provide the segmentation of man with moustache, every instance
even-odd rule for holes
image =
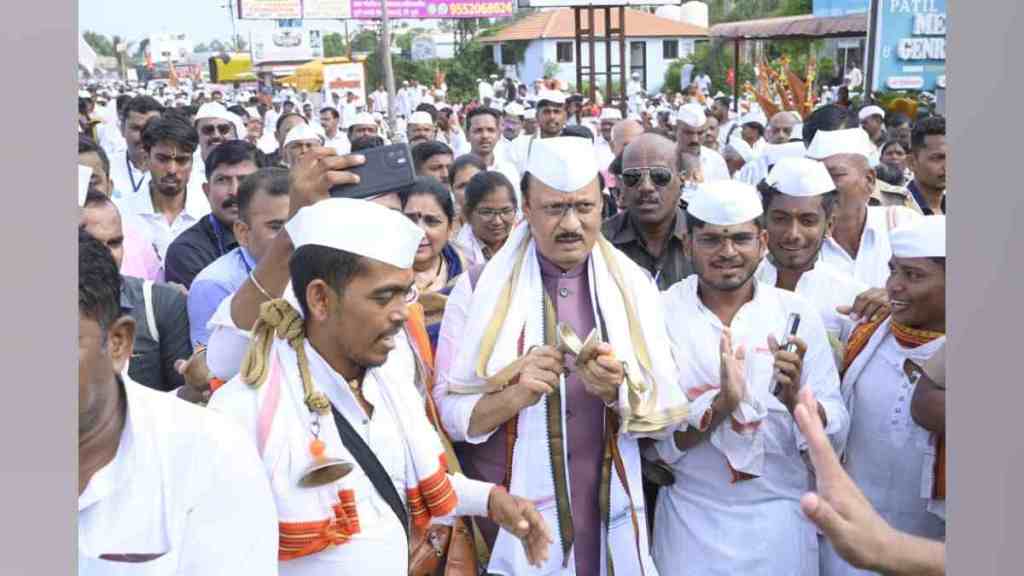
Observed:
[[[559,540],[541,569],[531,567],[513,539],[493,524],[478,523],[491,552],[488,573],[594,575],[656,573],[648,551],[647,513],[643,501],[638,438],[657,435],[683,421],[687,405],[674,381],[674,367],[658,305],[658,292],[649,275],[601,236],[599,172],[590,142],[578,137],[536,139],[524,177],[524,220],[514,228],[502,249],[483,266],[462,276],[449,297],[439,339],[436,384],[432,393],[443,423],[469,476],[506,484],[510,491],[534,500]]]
[[[423,399],[409,379],[399,337],[415,294],[412,260],[424,233],[399,212],[373,203],[345,198],[326,198],[326,187],[318,187],[319,199],[290,218],[284,234],[295,248],[287,267],[292,287],[282,297],[264,303],[252,331],[254,340],[239,375],[213,393],[209,408],[225,413],[243,427],[259,449],[272,485],[278,516],[280,573],[287,575],[336,573],[357,565],[372,575],[398,576],[409,572],[409,541],[422,534],[432,520],[455,514],[485,516],[500,524],[521,543],[531,564],[545,561],[550,541],[548,530],[532,504],[496,485],[446,473],[442,445],[424,410]],[[311,475],[311,468],[331,465],[346,462],[347,467]]]
[[[194,128],[182,120],[172,116],[151,119],[142,134],[142,144],[147,154],[151,177],[148,190],[122,198],[120,207],[126,212],[136,215],[145,226],[161,260],[165,260],[168,248],[176,237],[208,214],[197,209],[194,202],[187,202],[188,192],[187,185],[192,169],[193,157],[199,143],[198,135]],[[204,197],[203,204],[210,205]]]
[[[924,215],[946,214],[946,159],[947,155],[945,118],[938,116],[924,118],[916,124],[912,133],[912,142],[909,158],[909,164],[915,177],[907,187],[914,200],[914,205]]]
[[[467,116],[467,131],[472,153],[483,160],[488,170],[500,172],[512,183],[518,204],[521,200],[519,188],[520,178],[518,170],[513,166],[498,159],[495,153],[495,149],[499,136],[500,113],[492,108],[478,107],[471,111]]]
[[[945,343],[946,225],[945,216],[923,216],[891,232],[892,256],[890,262],[892,273],[885,284],[893,312],[882,321],[861,325],[853,334],[844,361],[842,391],[852,419],[845,455],[844,468],[882,518],[896,530],[934,540],[945,540],[945,522],[929,510],[930,500],[946,498],[944,492],[936,492],[936,486],[922,484],[932,471],[926,468],[936,449],[932,434],[913,420],[912,402],[919,376],[913,365],[922,366]],[[848,576],[869,574],[847,565],[828,544],[822,552],[823,576]],[[923,485],[933,489],[924,492]]]
[[[798,295],[758,281],[754,275],[765,248],[761,200],[753,187],[733,180],[706,183],[695,192],[687,207],[687,252],[696,273],[663,293],[666,325],[679,366],[678,381],[692,404],[686,423],[669,438],[657,442],[657,453],[674,468],[676,483],[660,491],[654,533],[654,556],[661,573],[683,575],[741,574],[759,576],[816,574],[819,560],[816,527],[800,514],[800,499],[811,487],[811,471],[805,458],[807,443],[792,417],[801,388],[810,388],[818,400],[817,409],[832,444],[841,448],[850,421],[839,392],[839,378],[823,324],[813,304]],[[795,338],[786,334],[787,317],[794,312],[802,317]]]
[[[258,170],[258,149],[244,140],[233,140],[216,146],[206,161],[207,182],[201,185],[211,207],[211,212],[177,237],[167,250],[165,262],[166,280],[180,284],[188,288],[197,274],[210,263],[238,247],[238,243],[234,233],[234,226],[238,216],[237,194],[239,183],[242,179]]]
[[[411,115],[407,124],[407,141],[410,147],[413,147],[420,143],[434,141],[436,137],[437,130],[433,119],[429,113],[424,111],[417,111]]]
[[[114,154],[108,150],[108,156],[113,159],[109,173],[113,184],[112,197],[116,198],[132,196],[140,192],[145,193],[149,188],[150,174],[148,166],[148,157],[142,143],[142,133],[148,121],[161,116],[165,108],[156,100],[148,96],[137,96],[128,101],[123,110],[118,110],[121,117],[121,128],[126,146],[123,153]]]
[[[199,136],[199,148],[193,161],[193,169],[188,186],[191,193],[192,201],[196,202],[206,199],[203,186],[208,180],[207,172],[205,164],[214,150],[225,142],[242,139],[242,135],[245,131],[244,125],[239,117],[226,109],[223,105],[216,102],[210,102],[199,107],[193,120],[193,124]],[[211,208],[204,202],[204,210],[208,212]]]
[[[323,106],[320,111],[320,124],[324,130],[325,146],[332,148],[340,155],[349,153],[351,145],[345,133],[339,130],[340,115],[337,109],[331,106]]]
[[[692,269],[685,255],[684,248],[686,231],[685,216],[679,205],[683,177],[679,165],[674,143],[658,134],[642,134],[624,150],[620,179],[622,188],[621,199],[623,211],[603,223],[603,234],[610,242],[651,275],[659,289],[663,291],[692,273]]]
[[[869,163],[872,145],[866,132],[859,128],[839,130],[818,130],[806,153],[808,158],[822,161],[830,174],[839,194],[830,231],[821,248],[821,260],[872,288],[883,288],[889,275],[889,261],[892,255],[889,236],[890,231],[919,215],[904,206],[870,206],[869,201],[875,188],[875,174]]]
[[[705,182],[731,179],[731,174],[722,155],[718,152],[702,145],[707,120],[703,107],[695,102],[681,106],[677,114],[677,145],[680,150],[688,152],[700,158]]]
[[[837,270],[827,263],[819,260],[819,253],[826,236],[839,195],[824,164],[805,158],[786,158],[779,161],[759,187],[763,204],[768,253],[758,268],[756,276],[763,283],[800,294],[817,307],[832,345],[840,360],[845,345],[860,318],[869,320],[888,311],[887,299],[883,290],[869,290],[868,286]]]
[[[122,282],[109,249],[84,231],[80,231],[78,249],[78,506],[77,537],[79,574],[149,573],[192,575],[238,573],[265,576],[276,574],[275,513],[269,483],[262,472],[259,457],[237,428],[221,417],[136,383],[124,367],[133,353],[133,333],[137,324],[122,311]]]
[[[215,260],[198,274],[191,284],[188,296],[188,314],[192,342],[205,347],[209,338],[208,321],[222,301],[239,288],[267,251],[271,242],[283,227],[288,215],[288,171],[280,167],[262,168],[244,178],[238,184],[237,203],[237,216],[233,227],[234,237],[238,239],[238,246]]]

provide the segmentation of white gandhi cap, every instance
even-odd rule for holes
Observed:
[[[283,145],[286,149],[292,143],[300,141],[317,140],[321,146],[323,143],[323,139],[316,129],[306,123],[302,123],[295,126],[288,132]]]
[[[810,197],[822,195],[836,190],[834,182],[823,163],[806,158],[787,157],[776,163],[766,178],[766,183],[786,195],[796,197]]]
[[[535,139],[527,161],[525,171],[551,188],[564,192],[574,192],[580,190],[596,178],[599,172],[593,145],[589,140],[577,137],[564,136],[552,138]]]
[[[681,122],[693,128],[701,128],[706,124],[707,120],[706,115],[702,106],[695,103],[690,103],[680,107],[677,116],[677,121]]]
[[[345,198],[328,198],[302,208],[285,226],[296,250],[309,245],[323,246],[355,254],[403,269],[411,267],[424,232],[401,213],[372,202]],[[388,230],[387,234],[381,235],[381,230]]]
[[[874,151],[874,146],[871,142],[867,132],[860,128],[847,129],[831,131],[818,130],[807,150],[806,157],[818,160],[823,160],[832,156],[843,154],[850,154],[862,156],[870,160]]]
[[[719,180],[701,184],[691,198],[687,206],[687,214],[708,224],[723,226],[731,226],[750,222],[762,215],[763,209],[761,199],[756,189],[750,185],[736,180]]]
[[[890,234],[890,242],[893,256],[900,258],[946,258],[946,218],[942,215],[933,215],[931,216],[919,216],[913,219],[908,223],[892,230]]]

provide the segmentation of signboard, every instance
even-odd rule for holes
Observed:
[[[250,43],[253,65],[265,62],[281,62],[309,60],[323,56],[322,32],[318,30],[299,28],[279,28],[266,30],[253,30],[250,35]]]
[[[428,60],[436,58],[436,46],[432,37],[425,35],[421,35],[413,39],[411,46],[411,56],[413,61],[417,61]]]
[[[870,3],[869,0],[813,0],[813,15],[819,17],[842,16],[853,14],[863,14],[868,12]]]
[[[935,91],[937,87],[945,87],[947,10],[945,0],[872,0],[872,16],[868,35],[872,40],[869,52],[867,69],[872,91],[905,90]]]
[[[518,5],[521,8],[572,7],[587,7],[592,6],[596,7],[611,6],[659,6],[664,5],[679,6],[680,0],[519,0]]]
[[[363,62],[352,63],[332,64],[323,66],[323,82],[324,102],[334,103],[333,95],[338,94],[341,103],[347,102],[346,93],[350,91],[356,95],[355,106],[360,107],[366,105],[366,85],[365,72]]]
[[[350,17],[350,0],[238,0],[238,19],[279,20],[322,19],[346,19]]]
[[[187,59],[192,52],[192,44],[187,34],[154,34],[149,37],[149,43],[146,50],[150,58],[150,62],[155,65],[172,61],[181,62]]]
[[[486,18],[506,17],[513,14],[515,6],[514,0],[388,0],[389,18],[402,19],[435,19]],[[382,14],[380,0],[351,0],[351,18],[356,19],[380,19]]]
[[[238,0],[238,8],[237,12],[239,19],[264,19],[271,20],[302,19],[302,5],[300,0]]]

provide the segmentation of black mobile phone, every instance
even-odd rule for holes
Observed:
[[[410,148],[405,142],[386,146],[366,149],[357,152],[365,158],[365,163],[349,170],[360,177],[360,183],[354,184],[336,185],[330,189],[330,196],[357,199],[366,199],[386,193],[400,192],[412,185],[416,176]]]
[[[795,337],[797,334],[801,318],[799,313],[791,313],[788,318],[785,333],[787,337]],[[784,350],[793,353],[797,351],[797,345],[791,342],[784,345]],[[778,395],[779,391],[778,380],[773,380],[771,387],[771,395]]]

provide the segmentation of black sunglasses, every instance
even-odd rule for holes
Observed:
[[[641,184],[645,174],[649,174],[651,180],[655,187],[662,188],[668,186],[672,179],[673,175],[671,171],[667,168],[661,167],[651,167],[647,168],[631,168],[623,170],[622,175],[623,182],[627,187],[632,188]]]
[[[217,125],[207,124],[201,128],[201,133],[206,136],[212,136],[215,132],[219,132],[223,136],[227,136],[231,134],[233,127],[229,124],[223,124]]]

